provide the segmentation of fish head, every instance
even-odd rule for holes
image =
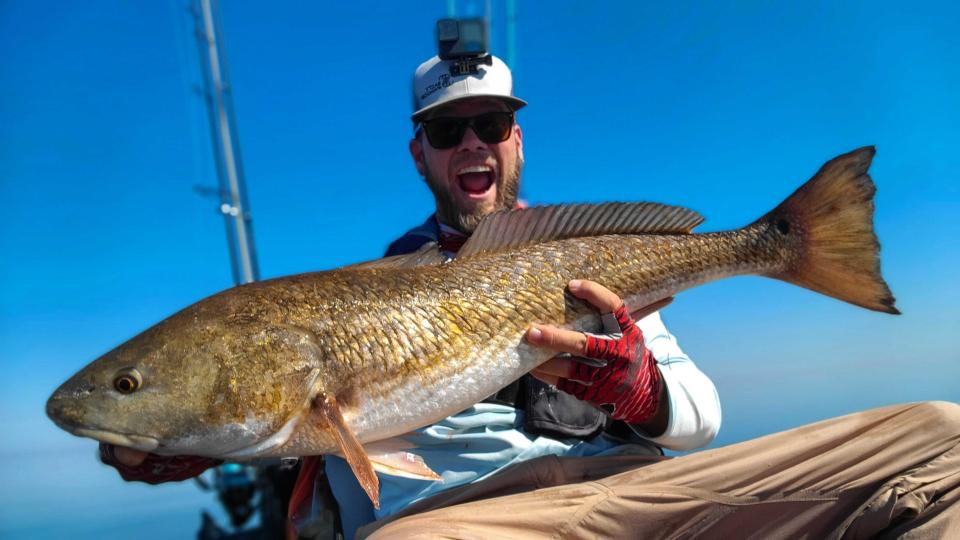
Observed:
[[[257,445],[280,431],[308,402],[310,372],[303,358],[305,351],[312,354],[302,332],[257,319],[222,316],[223,309],[211,309],[202,302],[167,319],[90,363],[60,386],[47,401],[47,415],[61,428],[73,434],[157,454],[222,456]]]

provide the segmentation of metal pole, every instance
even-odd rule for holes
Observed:
[[[218,165],[217,171],[221,186],[221,208],[227,224],[234,278],[236,284],[248,283],[260,279],[252,236],[252,223],[246,198],[235,123],[233,115],[229,84],[225,68],[225,58],[220,45],[220,26],[216,14],[218,6],[213,4],[216,0],[199,0],[202,25],[201,57],[208,61],[203,61],[209,113]]]
[[[223,208],[229,208],[229,194],[225,180],[224,171],[223,155],[219,150],[219,140],[215,108],[209,67],[205,59],[207,55],[208,39],[204,31],[200,3],[196,0],[191,11],[194,19],[195,31],[199,52],[200,65],[203,77],[203,87],[201,95],[205,102],[214,158],[214,164],[219,186],[218,193],[221,203],[220,209],[223,216],[233,281],[236,285],[242,283],[235,238],[234,230],[229,212],[223,212]]]

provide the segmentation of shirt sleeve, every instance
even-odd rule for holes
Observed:
[[[660,317],[659,311],[642,319],[637,323],[643,333],[645,344],[656,360],[667,391],[669,404],[669,419],[667,428],[663,434],[653,437],[640,433],[640,435],[662,447],[674,450],[687,450],[705,446],[713,440],[719,431],[721,420],[721,411],[718,394],[713,383],[680,348],[675,337],[667,330]]]

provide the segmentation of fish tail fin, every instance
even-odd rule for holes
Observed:
[[[795,252],[790,255],[788,265],[771,276],[790,282],[868,309],[894,314],[900,313],[894,305],[895,299],[880,273],[879,244],[873,226],[875,186],[867,172],[875,152],[874,147],[868,146],[837,157],[828,162],[808,181],[776,208],[760,220],[770,223],[786,236],[793,230]]]

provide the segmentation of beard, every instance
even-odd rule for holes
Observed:
[[[496,187],[496,196],[492,205],[486,204],[479,206],[470,211],[465,211],[457,205],[447,185],[440,179],[425,165],[426,170],[425,179],[435,198],[437,211],[437,217],[441,222],[458,230],[468,235],[472,234],[484,217],[496,211],[515,208],[517,202],[520,179],[523,164],[522,159],[517,158],[514,169],[507,171],[501,171],[497,178]]]

